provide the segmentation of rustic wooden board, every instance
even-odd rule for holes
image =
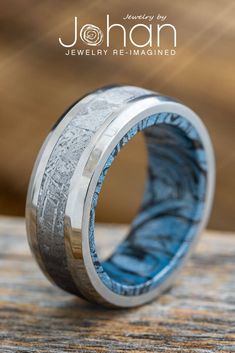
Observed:
[[[174,287],[152,303],[136,309],[126,310],[108,310],[85,302],[63,292],[49,283],[40,272],[29,251],[26,240],[24,224],[23,219],[7,218],[0,218],[0,352],[104,352],[193,352],[197,353],[220,352],[235,352],[235,238],[227,233],[207,232],[202,236],[196,251],[187,265],[181,273]],[[97,232],[100,240],[112,243],[114,238],[123,233],[124,227],[116,226],[100,226]]]

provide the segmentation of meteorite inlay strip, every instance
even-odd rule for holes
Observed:
[[[122,87],[115,87],[108,90],[100,90],[99,95],[88,97],[78,103],[78,112],[67,126],[59,138],[48,161],[43,178],[39,194],[37,212],[37,234],[40,247],[40,252],[48,272],[52,278],[56,278],[57,284],[61,287],[72,292],[76,291],[73,286],[65,255],[64,240],[64,217],[66,204],[71,178],[82,153],[95,133],[111,113],[123,106],[124,103],[142,94],[150,92],[133,87],[126,89]],[[58,268],[60,268],[60,272],[58,277]]]

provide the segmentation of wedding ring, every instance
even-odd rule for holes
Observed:
[[[67,110],[50,132],[40,151],[33,170],[28,191],[26,210],[26,219],[28,239],[32,251],[39,265],[49,279],[63,289],[88,300],[108,306],[129,307],[140,305],[153,299],[170,286],[195,244],[196,240],[206,224],[210,213],[214,191],[215,169],[213,150],[207,130],[197,115],[189,108],[176,100],[142,88],[127,86],[109,86],[97,90],[83,97]],[[148,156],[148,170],[143,198],[139,212],[133,221],[126,237],[110,256],[103,261],[97,254],[94,231],[96,206],[103,182],[110,167],[121,149],[140,131],[144,134]]]

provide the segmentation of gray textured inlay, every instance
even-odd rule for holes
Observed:
[[[59,286],[71,292],[78,292],[73,285],[73,281],[68,270],[67,261],[65,257],[64,240],[64,217],[67,197],[71,178],[82,153],[90,141],[94,134],[104,122],[111,112],[117,110],[127,101],[143,94],[149,93],[149,91],[139,88],[133,87],[116,87],[106,90],[100,90],[96,96],[92,95],[86,97],[77,104],[78,111],[61,134],[52,152],[48,161],[42,181],[38,199],[37,212],[37,234],[40,247],[40,252],[47,270],[50,275]]]

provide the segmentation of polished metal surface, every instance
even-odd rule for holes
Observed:
[[[191,251],[198,235],[205,226],[209,216],[213,197],[215,172],[214,159],[211,143],[206,128],[196,114],[182,104],[171,99],[141,88],[129,86],[111,86],[96,91],[84,97],[73,106],[56,125],[49,134],[37,158],[29,185],[26,209],[27,232],[30,246],[40,266],[49,279],[64,289],[85,298],[108,306],[129,307],[142,304],[156,297],[163,289],[167,288]],[[133,222],[132,242],[129,234],[123,250],[117,250],[112,259],[106,263],[100,263],[95,249],[94,226],[95,206],[106,173],[117,153],[135,134],[143,130],[150,150],[154,145],[157,152],[167,142],[167,147],[162,152],[175,156],[178,149],[178,159],[173,162],[167,158],[161,165],[162,153],[160,157],[156,152],[149,152],[150,157],[157,162],[150,163],[159,180],[163,169],[165,179],[164,168],[174,169],[174,163],[182,167],[187,160],[190,166],[189,174],[195,171],[195,165],[198,164],[197,176],[200,180],[198,194],[194,197],[186,190],[178,190],[173,201],[172,190],[167,205],[177,202],[177,206],[184,201],[184,212],[168,219],[163,205],[165,224],[161,217],[162,230],[171,222],[177,230],[172,229],[172,236],[168,242],[172,255],[168,260],[162,249],[158,251],[157,260],[151,260],[157,251],[151,255],[149,249],[150,239],[144,238],[134,229],[140,218],[146,217],[145,211],[141,212]],[[156,217],[147,222],[148,228],[157,233],[161,224]],[[164,190],[160,193],[167,195],[166,182],[161,188],[155,181],[150,193],[146,192],[144,197],[148,198],[154,190]],[[157,207],[162,196],[158,195],[148,209],[147,216]],[[133,251],[140,238],[138,250],[146,252],[144,258]],[[192,214],[193,218],[185,229],[185,218],[190,219]],[[138,273],[133,274],[132,267],[139,267]],[[158,233],[152,241],[160,243]],[[200,201],[192,205],[192,199],[199,199],[200,195]],[[171,181],[178,183],[178,177],[174,176]],[[163,136],[164,144],[157,145]],[[184,220],[180,224],[175,216]],[[191,179],[186,179],[186,183],[191,184]],[[177,237],[178,245],[173,244]],[[183,238],[180,237],[183,228]],[[189,142],[191,147],[187,149]]]

